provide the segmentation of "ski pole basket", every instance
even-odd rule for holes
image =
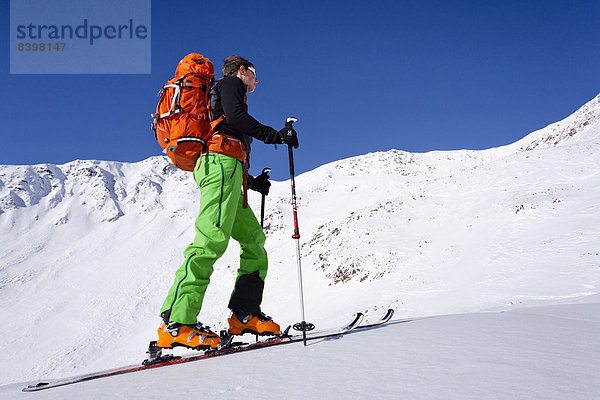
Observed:
[[[293,325],[293,329],[297,331],[308,332],[306,331],[311,331],[315,329],[315,325],[314,324],[303,321]]]

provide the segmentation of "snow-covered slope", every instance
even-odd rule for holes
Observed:
[[[600,291],[600,95],[570,117],[531,134],[514,144],[484,151],[458,151],[417,154],[394,150],[355,157],[325,165],[297,177],[307,319],[321,326],[336,325],[358,310],[366,313],[368,318],[388,307],[394,307],[399,317],[450,314],[577,301]],[[0,166],[0,233],[4,241],[0,251],[0,316],[16,334],[6,336],[0,345],[1,383],[84,372],[138,360],[158,323],[157,312],[182,258],[182,251],[192,238],[199,196],[190,175],[174,169],[163,157],[154,157],[138,163],[75,161],[62,165]],[[289,182],[274,182],[267,204],[267,246],[271,262],[262,309],[285,325],[299,320],[294,243],[291,238]],[[239,249],[233,240],[224,258],[217,263],[200,320],[221,329],[228,314],[226,304],[233,285]],[[258,211],[259,197],[252,192],[251,205]]]
[[[599,361],[594,355],[600,345],[600,303],[560,305],[528,308],[505,312],[462,314],[418,319],[399,320],[380,328],[352,333],[344,337],[312,342],[306,348],[300,344],[283,346],[109,378],[32,393],[20,392],[27,383],[0,386],[0,398],[48,400],[83,399],[133,400],[191,398],[230,399],[336,399],[521,400],[594,400],[600,392]]]

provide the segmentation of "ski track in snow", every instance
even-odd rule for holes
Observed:
[[[336,161],[296,177],[297,184],[307,319],[321,327],[340,325],[358,310],[373,320],[389,307],[396,309],[396,316],[420,316],[505,310],[549,304],[576,303],[599,294],[600,273],[600,95],[572,115],[507,146],[481,151],[466,150],[417,154],[393,150]],[[0,232],[4,240],[0,252],[0,315],[19,335],[8,335],[0,346],[1,383],[72,375],[125,364],[140,359],[159,322],[156,314],[182,260],[182,251],[192,238],[199,197],[191,176],[173,167],[164,157],[153,157],[138,163],[78,160],[62,165],[0,166]],[[267,249],[271,260],[262,309],[284,325],[299,321],[294,243],[291,239],[290,182],[274,182],[266,206]],[[225,256],[216,264],[200,319],[216,329],[222,329],[228,315],[226,304],[234,282],[239,248],[233,240]],[[260,196],[250,192],[252,209],[259,210]]]

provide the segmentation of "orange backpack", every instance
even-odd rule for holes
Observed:
[[[214,68],[211,61],[198,53],[191,53],[183,58],[178,65],[174,77],[164,85],[158,95],[160,99],[157,106],[156,113],[152,114],[153,121],[152,127],[159,144],[174,164],[181,169],[187,171],[193,171],[197,160],[200,155],[206,148],[206,143],[214,135],[214,128],[222,121],[222,117],[214,121],[210,121],[210,91],[214,81]]]

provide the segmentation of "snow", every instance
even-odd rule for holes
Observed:
[[[600,346],[600,303],[589,303],[528,308],[506,312],[473,313],[394,321],[386,326],[353,333],[343,337],[310,342],[308,346],[293,344],[124,375],[32,393],[21,393],[22,384],[0,387],[0,394],[13,398],[66,399],[71,398],[158,399],[194,396],[205,398],[232,399],[242,398],[263,399],[279,398],[294,399],[400,398],[421,399],[591,399],[600,392],[597,351]]]
[[[296,177],[307,320],[321,327],[341,325],[359,310],[373,321],[389,307],[396,309],[396,318],[413,320],[312,344],[308,347],[289,345],[30,394],[19,392],[26,381],[75,375],[139,361],[159,322],[156,315],[192,234],[199,195],[190,175],[174,169],[164,157],[153,157],[138,163],[79,160],[62,165],[0,166],[0,306],[0,317],[10,330],[0,345],[0,397],[35,396],[46,398],[163,398],[168,395],[203,393],[217,398],[239,397],[266,398],[271,392],[287,398],[341,397],[472,398],[597,398],[599,393],[598,357],[600,261],[600,94],[568,118],[535,132],[510,145],[482,151],[466,150],[417,154],[393,150],[337,161]],[[294,245],[291,226],[290,181],[273,183],[266,210],[267,249],[271,260],[262,308],[284,326],[300,320]],[[239,248],[234,241],[216,266],[199,319],[218,330],[224,327],[227,300],[234,283]],[[260,197],[251,192],[252,209],[259,210]]]

